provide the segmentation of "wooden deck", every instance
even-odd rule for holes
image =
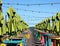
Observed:
[[[38,39],[34,37],[33,32],[32,33],[29,29],[30,39],[27,39],[27,46],[44,46],[43,43],[41,43]]]

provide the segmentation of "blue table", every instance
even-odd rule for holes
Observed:
[[[8,45],[6,46],[16,46],[16,45],[21,43],[22,41],[23,45],[23,46],[27,46],[26,43],[26,39],[24,38],[21,39],[23,40],[4,40],[4,43]]]

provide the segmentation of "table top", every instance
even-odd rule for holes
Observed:
[[[55,39],[56,40],[60,40],[60,36],[50,36],[47,38]]]
[[[19,43],[23,41],[17,41],[9,40],[5,40],[4,42],[5,44],[12,43],[18,44]]]
[[[37,30],[39,33],[43,35],[48,37],[49,38],[57,40],[60,40],[60,36],[57,36],[51,33],[46,32]]]

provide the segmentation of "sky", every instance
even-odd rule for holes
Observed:
[[[13,3],[26,4],[37,4],[46,3],[50,3],[54,2],[52,3],[56,2],[60,2],[60,0],[2,0],[3,4],[2,6],[3,14],[6,15],[7,15],[8,6],[9,7],[13,6],[11,7],[15,8],[16,12],[20,15],[23,20],[31,27],[34,26],[45,19],[47,18],[45,17],[49,18],[53,16],[58,12],[60,12],[60,4],[48,5],[39,5],[41,6],[34,5],[30,6],[16,5],[11,5],[13,4],[9,5],[3,3]],[[21,10],[21,9],[30,10],[36,11],[47,12],[55,12],[53,13],[41,13],[28,11]],[[19,10],[16,9],[17,7]],[[4,6],[5,6],[5,7],[4,8]]]

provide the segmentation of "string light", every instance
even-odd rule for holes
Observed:
[[[14,3],[2,3],[5,5],[17,5],[28,6],[35,6],[46,5],[51,5],[60,4],[60,2],[54,2],[50,3],[45,3],[33,4],[26,4]]]
[[[27,11],[31,12],[42,13],[54,14],[57,12],[47,12],[39,11],[29,10],[25,9],[15,8],[17,10]],[[2,6],[8,8],[10,7],[7,6]]]

